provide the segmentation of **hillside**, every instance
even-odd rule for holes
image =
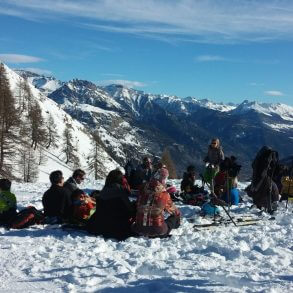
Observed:
[[[48,97],[56,102],[70,116],[98,133],[103,142],[108,153],[116,162],[122,166],[130,159],[138,161],[146,154],[153,157],[160,156],[165,148],[168,148],[177,168],[177,172],[180,177],[188,164],[195,164],[200,174],[203,168],[203,162],[209,142],[212,137],[219,137],[226,156],[235,155],[242,166],[240,177],[247,180],[251,175],[251,163],[257,152],[263,145],[267,145],[277,150],[281,158],[292,155],[293,143],[293,107],[282,104],[270,104],[245,101],[238,105],[217,103],[207,100],[199,100],[193,97],[181,98],[174,96],[149,94],[142,91],[127,88],[121,85],[112,85],[101,87],[89,81],[75,79],[68,82],[57,81],[52,77],[48,77],[48,83],[54,79],[59,88],[50,92]],[[22,71],[22,75],[29,78],[31,74]],[[38,78],[34,75],[35,84],[38,88]]]
[[[73,135],[72,142],[76,149],[80,163],[80,167],[85,169],[87,172],[88,162],[88,157],[91,151],[92,136],[86,127],[80,122],[74,119],[68,114],[60,108],[60,106],[51,99],[50,99],[29,82],[27,83],[31,93],[30,98],[31,103],[37,101],[42,111],[42,115],[47,122],[49,116],[53,118],[53,122],[56,126],[56,130],[59,137],[59,142],[58,147],[53,147],[49,149],[44,147],[40,147],[45,158],[39,168],[38,181],[48,182],[48,175],[52,170],[60,169],[64,172],[65,176],[69,176],[72,172],[73,166],[65,163],[65,156],[62,150],[62,137],[66,125],[70,125]],[[101,145],[99,150],[100,154],[99,158],[100,162],[100,178],[102,178],[112,169],[119,165],[110,157],[110,156]],[[19,81],[24,82],[26,81],[12,70],[5,66],[7,79],[8,78],[12,93],[16,97],[18,97],[19,91]],[[36,152],[40,151],[39,148]]]

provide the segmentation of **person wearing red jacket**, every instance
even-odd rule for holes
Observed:
[[[92,216],[96,209],[96,200],[93,198],[87,195],[83,190],[77,189],[72,193],[72,207],[73,209],[72,214],[73,220],[79,221],[81,222],[87,220]]]
[[[163,238],[168,236],[171,230],[180,227],[180,211],[174,204],[169,194],[166,190],[166,183],[169,173],[166,168],[159,168],[148,183],[145,184],[139,196],[137,203],[137,207],[136,220],[132,227],[134,232],[141,236],[154,237],[158,237]],[[168,213],[170,215],[166,220],[164,217],[164,213]]]

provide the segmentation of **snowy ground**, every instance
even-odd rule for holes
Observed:
[[[161,239],[131,238],[124,242],[119,242],[112,240],[105,241],[103,238],[90,236],[78,231],[70,232],[41,226],[37,226],[22,230],[6,230],[0,227],[0,292],[156,292],[293,292],[293,239],[292,235],[293,223],[292,205],[287,212],[283,205],[276,215],[276,220],[265,220],[254,226],[238,227],[229,226],[195,231],[192,224],[184,219],[192,217],[198,223],[208,221],[199,217],[197,207],[179,205],[183,215],[182,225],[178,230],[174,230],[170,239]],[[17,194],[19,209],[31,204],[41,209],[41,198],[48,185],[38,183],[36,184],[14,184],[13,190]],[[234,215],[256,213],[256,210],[249,210],[248,203],[230,211]],[[102,187],[102,182],[95,184],[89,182],[87,187]]]

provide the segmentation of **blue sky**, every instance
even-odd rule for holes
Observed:
[[[164,93],[181,97],[192,96],[200,99],[207,98],[216,101],[240,103],[245,99],[271,103],[278,102],[293,105],[293,74],[293,1],[289,0],[212,0],[102,0],[98,1],[78,0],[0,0],[0,59],[12,68],[27,68],[33,71],[52,75],[64,81],[74,78],[86,79],[99,84],[120,83],[152,93]]]

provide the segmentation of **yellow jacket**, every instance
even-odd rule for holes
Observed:
[[[0,214],[5,212],[9,210],[15,208],[16,210],[16,196],[12,193],[9,191],[0,191]]]

